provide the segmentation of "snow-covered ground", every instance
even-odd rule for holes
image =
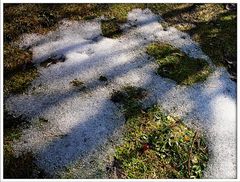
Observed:
[[[123,35],[115,40],[101,36],[100,19],[96,19],[88,22],[63,21],[59,23],[59,29],[44,36],[33,34],[23,36],[20,47],[32,47],[33,55],[33,61],[37,64],[43,61],[51,55],[62,55],[66,56],[66,61],[54,64],[46,68],[39,67],[40,76],[34,81],[26,93],[19,95],[12,96],[5,101],[8,110],[17,115],[24,114],[33,123],[31,127],[23,131],[23,135],[20,140],[14,143],[14,150],[17,155],[23,152],[32,151],[37,155],[38,165],[48,172],[53,174],[78,161],[83,160],[92,152],[98,150],[107,143],[117,140],[124,122],[124,117],[115,104],[111,102],[110,98],[113,91],[118,90],[127,85],[145,88],[149,94],[143,102],[147,106],[158,103],[167,111],[184,118],[187,123],[195,124],[205,130],[209,142],[210,160],[205,173],[205,178],[236,178],[236,83],[230,80],[230,76],[224,68],[214,68],[215,70],[205,82],[196,84],[192,86],[177,86],[174,81],[156,75],[157,66],[146,53],[146,46],[153,41],[165,42],[179,48],[191,57],[204,59],[210,63],[208,56],[203,53],[198,44],[191,40],[189,35],[171,27],[166,30],[161,26],[162,18],[155,15],[148,9],[143,10],[135,9],[128,13],[128,21],[122,27],[124,31]],[[84,82],[86,89],[81,92],[69,83],[74,79],[78,79]],[[37,125],[39,118],[44,118],[49,121],[42,126]],[[105,76],[109,79],[107,84],[98,80],[101,75]]]

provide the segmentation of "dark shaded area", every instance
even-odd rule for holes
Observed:
[[[46,67],[44,68],[48,67],[53,64],[57,64],[59,62],[64,62],[66,58],[65,57],[64,55],[53,55],[55,56],[50,56],[49,58],[39,64],[41,65],[39,66]]]
[[[4,179],[13,179],[46,178],[51,178],[50,175],[45,172],[36,165],[35,160],[36,160],[34,154],[30,152],[25,153],[17,157],[13,154],[12,143],[14,140],[18,140],[21,137],[23,129],[27,129],[30,125],[29,121],[22,116],[15,116],[11,114],[9,114],[4,108],[4,119],[3,117],[4,123],[3,122],[4,128],[4,151],[3,149],[4,157],[4,163],[3,161],[4,166],[3,170],[4,174],[3,175]]]
[[[125,109],[124,110],[124,114],[126,118],[127,119],[135,117],[141,113],[141,111],[142,107],[140,102],[138,102],[147,96],[147,93],[145,89],[129,86],[128,87],[124,87],[121,91],[113,91],[113,93],[111,97],[111,99],[114,103],[118,103],[122,104]]]
[[[107,82],[108,81],[107,77],[101,75],[99,78],[100,81]]]
[[[179,14],[188,12],[189,13],[190,13],[196,10],[197,6],[201,5],[202,4],[195,3],[191,5],[180,9],[175,9],[167,12],[163,14],[163,17],[167,19],[168,18],[170,18]]]
[[[34,164],[35,159],[34,154],[33,154],[30,152],[25,153],[18,157],[15,157],[9,150],[8,152],[5,146],[4,155],[4,179],[42,179],[51,178],[50,175],[46,174],[43,170],[39,169],[35,163]]]
[[[227,12],[222,14],[218,16],[216,20],[211,21],[207,24],[205,23],[201,23],[197,24],[195,28],[194,28],[188,31],[193,38],[196,34],[199,38],[200,39],[198,41],[202,47],[203,51],[207,53],[216,65],[224,65],[227,69],[228,71],[231,75],[232,80],[237,81],[237,17],[233,18],[229,20],[222,20],[223,18],[236,15],[235,14],[235,12],[229,11]],[[212,33],[214,30],[215,32],[217,28],[217,33]],[[203,33],[202,29],[206,30]]]
[[[4,109],[4,130],[10,129],[17,128],[21,125],[25,125],[29,123],[23,116],[14,116],[10,114],[5,110],[7,109]]]
[[[231,8],[226,8],[230,4],[215,4],[215,15],[210,21],[204,21],[200,19],[198,14],[194,15],[195,10],[197,12],[203,10],[207,13],[212,14],[211,8],[208,13],[206,4],[194,4],[188,7],[175,10],[171,10],[163,14],[163,17],[170,26],[174,26],[180,24],[186,24],[190,26],[195,26],[189,29],[185,30],[192,38],[194,40],[199,43],[202,49],[212,60],[217,66],[222,65],[226,67],[231,75],[232,80],[237,81],[237,13],[236,4],[231,4]]]

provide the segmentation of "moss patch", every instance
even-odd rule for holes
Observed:
[[[101,23],[101,28],[103,36],[111,38],[116,38],[120,36],[122,32],[119,25],[118,24],[115,19],[111,20],[102,20]]]
[[[124,143],[116,148],[115,160],[115,167],[117,166],[121,178],[176,178],[201,178],[208,159],[208,153],[205,140],[202,134],[189,128],[178,119],[170,116],[165,115],[159,107],[153,107],[146,112],[127,120],[126,129],[124,136]]]
[[[147,48],[147,53],[155,58],[159,66],[158,71],[157,71],[159,75],[164,77],[169,78],[177,82],[177,84],[191,85],[199,81],[201,81],[205,80],[211,71],[211,70],[208,64],[205,60],[189,58],[188,56],[179,50],[171,46],[172,45],[157,43],[152,43],[154,44],[150,44]]]

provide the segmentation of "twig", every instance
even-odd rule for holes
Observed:
[[[188,171],[189,179],[191,174],[190,168],[191,170],[191,165],[192,151],[193,146],[196,138],[198,134],[198,132],[196,131],[193,138],[190,150],[189,151],[188,165]]]

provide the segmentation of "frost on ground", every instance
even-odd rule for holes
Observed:
[[[184,118],[186,122],[196,125],[205,130],[209,141],[210,159],[208,166],[205,172],[205,178],[236,178],[236,84],[230,80],[229,75],[224,68],[215,68],[214,72],[205,82],[186,87],[176,85],[173,81],[156,75],[157,66],[146,54],[145,46],[154,41],[165,42],[179,48],[191,57],[204,59],[210,63],[208,56],[203,53],[197,44],[190,39],[189,35],[183,33],[172,27],[165,29],[161,26],[162,19],[148,10],[135,9],[128,13],[128,21],[121,28],[125,31],[119,39],[111,39],[101,36],[100,19],[96,19],[88,22],[61,21],[57,30],[44,36],[34,34],[23,36],[20,46],[25,47],[31,47],[33,51],[33,60],[37,64],[45,60],[50,56],[60,54],[66,56],[66,61],[51,65],[46,68],[38,67],[41,76],[36,79],[26,93],[9,97],[5,102],[8,110],[17,115],[24,114],[32,123],[31,127],[23,131],[23,135],[20,140],[14,143],[14,148],[16,155],[28,151],[33,151],[37,157],[37,164],[47,172],[55,174],[69,166],[73,166],[82,160],[87,164],[92,159],[87,156],[104,151],[105,143],[113,142],[113,147],[119,140],[124,120],[123,116],[115,104],[110,101],[111,93],[115,90],[120,90],[123,86],[130,85],[145,88],[149,95],[143,102],[146,107],[150,105],[158,103],[168,112],[172,113]],[[82,91],[69,83],[74,79],[81,80],[85,87]],[[101,75],[106,76],[108,80],[107,84],[98,80]],[[39,125],[39,117],[48,120],[44,125]],[[85,178],[89,178],[90,174],[86,174]],[[101,161],[106,160],[100,156]]]

